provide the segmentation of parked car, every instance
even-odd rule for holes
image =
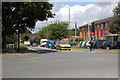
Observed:
[[[81,47],[80,46],[80,44],[83,42],[81,41],[80,41],[77,46]]]
[[[85,43],[83,47],[86,48],[86,45],[87,41],[85,41]]]
[[[85,41],[83,41],[81,47],[84,47]]]
[[[120,41],[115,41],[115,45],[114,43],[115,48],[120,49]]]
[[[56,42],[53,42],[51,45],[51,49],[56,49]]]
[[[41,47],[45,47],[48,41],[47,39],[41,39],[40,41],[40,45]]]
[[[115,42],[113,41],[106,41],[102,43],[102,48],[105,49],[109,50],[110,49],[114,49],[115,48],[115,44],[114,46]]]
[[[81,43],[80,42],[79,47],[81,47],[83,42],[82,40]]]
[[[51,45],[56,41],[52,40],[48,40],[46,46],[46,48],[51,48]]]
[[[96,40],[94,41],[93,42],[92,48],[102,48],[102,43],[108,40]]]
[[[85,45],[85,48],[90,48],[90,44],[91,46],[90,41],[87,41]]]
[[[56,49],[59,50],[63,50],[61,49],[65,50],[69,50],[70,51],[71,50],[71,46],[68,42],[64,41],[58,41],[56,45]]]
[[[33,47],[37,47],[37,43],[33,43],[32,45]]]

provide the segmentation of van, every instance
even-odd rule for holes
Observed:
[[[40,45],[41,47],[45,47],[48,41],[47,39],[41,39],[40,41]]]

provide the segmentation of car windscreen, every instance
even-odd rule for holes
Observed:
[[[61,41],[60,44],[69,44],[69,43],[65,41]]]
[[[47,43],[47,41],[42,41],[43,43]]]

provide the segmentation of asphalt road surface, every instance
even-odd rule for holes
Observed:
[[[3,57],[2,62],[3,62],[2,69],[3,74],[3,78],[118,78],[118,54],[116,53],[94,53],[87,51],[82,51],[77,50],[67,51],[61,50],[63,51],[58,51],[49,49],[41,48],[36,48],[30,47],[33,49],[37,51],[38,51],[38,53],[33,55],[17,56],[7,57]]]

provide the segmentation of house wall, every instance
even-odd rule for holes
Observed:
[[[100,39],[106,40],[106,35],[111,34],[109,31],[110,26],[109,28],[109,22],[106,22],[102,21],[104,22],[95,24],[95,32],[93,36],[92,35],[94,41],[95,40],[102,40]],[[88,26],[84,26],[80,27],[80,38],[84,38],[85,41],[90,41],[91,39],[92,32],[91,31],[91,26],[89,26],[89,35],[88,32]],[[118,39],[120,42],[120,31],[119,33]],[[103,24],[103,28],[101,31],[101,24]],[[97,30],[97,25],[99,25],[99,30]],[[84,27],[84,32],[82,32],[82,28]],[[107,23],[107,28],[105,28],[105,27]],[[87,29],[85,33],[85,27]],[[88,38],[89,36],[89,40]],[[98,37],[99,37],[99,38],[98,39]],[[109,40],[109,37],[108,38]],[[95,39],[94,40],[94,38],[95,38]]]

